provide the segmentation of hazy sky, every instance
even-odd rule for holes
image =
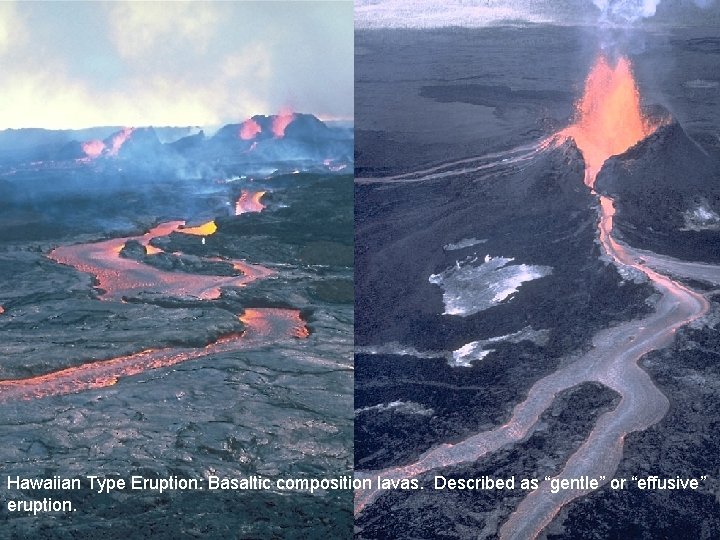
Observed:
[[[353,3],[345,1],[167,2],[0,2],[0,128],[17,127],[74,128],[102,125],[210,125],[242,120],[253,114],[270,114],[284,107],[330,119],[353,117]]]
[[[624,25],[646,21],[663,24],[713,25],[720,22],[720,0],[355,0],[355,19],[357,28],[426,28],[452,26],[479,27],[510,22],[546,23],[568,25],[590,25],[601,22]]]

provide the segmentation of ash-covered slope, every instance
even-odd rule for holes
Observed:
[[[444,337],[433,331],[419,332],[420,328],[453,327],[457,322],[441,316],[443,309],[440,288],[428,282],[428,278],[472,254],[510,257],[522,262],[558,267],[584,264],[593,249],[595,212],[593,207],[595,200],[583,182],[583,160],[575,145],[569,141],[558,148],[540,152],[523,164],[504,166],[488,174],[466,174],[452,178],[390,185],[376,184],[356,184],[356,253],[358,286],[363,293],[358,295],[356,320],[358,343],[364,345],[366,339],[395,341],[418,339],[422,348],[439,348],[469,334],[466,328],[458,328],[455,339]],[[482,239],[481,244],[458,250],[444,250],[443,246],[460,243],[465,239]],[[547,284],[535,292],[555,297],[559,294]],[[562,281],[563,271],[556,270],[548,281]],[[581,237],[583,254],[575,253],[575,243]],[[567,235],[569,240],[563,244],[557,240]]]
[[[617,210],[616,226],[622,238],[635,247],[690,260],[720,261],[720,155],[707,152],[691,140],[677,121],[672,121],[626,152],[607,161],[598,176],[596,187],[599,192],[608,194],[614,198]]]
[[[598,329],[648,310],[643,301],[651,292],[648,286],[622,281],[614,268],[602,261],[596,240],[597,200],[583,182],[584,162],[575,145],[569,141],[556,148],[531,149],[525,154],[479,158],[476,164],[462,163],[454,168],[465,172],[424,179],[357,182],[355,191],[356,343],[362,350],[356,357],[356,410],[394,402],[419,403],[432,412],[432,421],[396,423],[386,415],[364,413],[356,417],[355,459],[358,470],[372,470],[407,463],[432,446],[478,432],[479,426],[500,425],[533,382],[556,368],[559,358],[584,346]],[[548,336],[543,344],[527,341],[492,344],[492,355],[463,363],[447,361],[476,341],[511,335],[528,328]],[[508,259],[502,269],[517,271],[523,282],[515,292],[509,291],[516,283],[506,283],[501,273],[483,269]],[[448,289],[437,284],[443,279],[464,290],[457,295],[465,304],[449,310]],[[493,291],[488,302],[466,303],[476,291]]]

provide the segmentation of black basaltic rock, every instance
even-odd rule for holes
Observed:
[[[679,123],[673,120],[657,129],[654,133],[621,155],[610,158],[599,173],[596,184],[597,191],[610,195],[615,199],[617,212],[616,223],[621,236],[633,246],[685,259],[711,261],[720,260],[720,154],[708,152],[689,137]]]

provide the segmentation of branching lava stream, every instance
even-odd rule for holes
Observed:
[[[147,350],[106,360],[96,361],[30,378],[0,381],[0,403],[14,400],[32,399],[71,393],[113,385],[121,378],[172,365],[212,354],[224,353],[267,345],[282,339],[308,337],[309,332],[297,309],[253,308],[245,310],[238,318],[244,325],[244,331],[224,335],[204,347],[197,348],[167,347]],[[131,259],[121,257],[120,252],[127,241],[135,240],[147,248],[149,254],[162,252],[148,243],[153,239],[177,231],[192,234],[214,234],[215,223],[210,222],[197,228],[181,229],[185,222],[176,221],[160,224],[143,235],[102,241],[94,243],[60,246],[48,255],[53,260],[94,276],[101,291],[100,299],[120,301],[126,296],[148,293],[177,297],[192,297],[203,300],[218,298],[222,286],[244,286],[252,281],[274,274],[270,269],[237,260],[228,260],[242,276],[228,276],[194,275],[164,271]]]
[[[567,366],[537,381],[530,389],[527,397],[515,407],[507,423],[489,431],[479,433],[455,444],[443,444],[427,451],[414,463],[378,471],[356,473],[357,478],[415,478],[434,470],[471,462],[506,445],[519,441],[529,434],[559,393],[587,381],[598,382],[616,391],[622,397],[618,406],[600,417],[585,441],[569,458],[557,478],[573,479],[585,476],[597,479],[600,485],[610,481],[622,457],[624,438],[630,433],[644,430],[662,419],[669,406],[667,399],[637,362],[644,354],[671,344],[676,330],[708,313],[710,305],[705,297],[650,267],[657,268],[659,263],[674,274],[706,280],[709,267],[662,257],[658,262],[652,253],[636,251],[612,238],[614,210],[612,199],[592,191],[599,197],[598,237],[603,250],[616,266],[642,272],[662,295],[652,315],[603,330],[594,336],[591,350]],[[592,189],[602,164],[611,156],[623,152],[653,132],[658,126],[642,115],[639,96],[629,61],[621,56],[613,67],[607,58],[600,56],[587,79],[583,96],[577,103],[577,115],[573,124],[551,138],[556,144],[571,136],[583,155],[586,164],[585,183]],[[518,540],[536,538],[566,504],[592,490],[562,490],[551,494],[550,481],[544,481],[523,500],[500,529],[500,538]],[[380,495],[381,490],[356,490],[355,513],[359,513]],[[720,277],[720,267],[713,267],[715,276]],[[539,145],[540,152],[554,144]]]
[[[181,221],[175,221],[160,224],[141,236],[118,238],[94,243],[62,246],[55,249],[48,255],[51,259],[95,276],[98,283],[97,288],[102,290],[101,299],[122,301],[123,297],[143,292],[206,299],[215,299],[219,297],[221,286],[243,286],[253,281],[270,276],[273,272],[266,268],[237,260],[227,260],[241,272],[243,276],[216,276],[187,274],[165,271],[131,259],[120,257],[119,253],[127,241],[135,240],[150,248],[149,242],[154,238],[167,235],[175,231],[196,235],[198,229],[204,229],[204,234],[209,235],[215,232],[208,224],[195,228],[181,228],[185,223]],[[160,252],[157,247],[151,252]]]

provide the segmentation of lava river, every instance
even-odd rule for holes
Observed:
[[[217,354],[264,346],[284,339],[309,337],[307,328],[297,309],[263,308],[245,309],[238,317],[244,326],[243,331],[220,336],[217,340],[201,348],[167,347],[151,349],[105,360],[96,361],[30,378],[0,381],[0,402],[37,398],[71,393],[113,385],[121,378],[172,365],[212,354]],[[131,259],[121,257],[120,252],[127,241],[135,240],[144,245],[150,254],[163,251],[149,244],[152,239],[177,231],[192,234],[214,234],[215,224],[183,229],[181,220],[158,225],[143,235],[109,240],[99,242],[58,247],[49,254],[50,259],[93,275],[101,292],[99,299],[120,301],[126,296],[150,293],[176,297],[192,297],[203,300],[210,300],[219,297],[222,286],[243,286],[253,281],[274,274],[269,269],[242,261],[228,260],[242,275],[234,276],[196,275],[164,271]]]
[[[268,277],[273,272],[266,268],[237,260],[227,260],[242,274],[238,276],[214,276],[189,274],[162,270],[131,259],[118,256],[127,241],[136,240],[148,248],[148,253],[157,253],[161,251],[148,243],[153,239],[177,231],[193,235],[204,236],[213,234],[217,229],[213,221],[197,227],[181,228],[185,223],[181,221],[175,221],[160,224],[143,235],[138,236],[112,239],[94,243],[60,246],[52,251],[49,257],[59,263],[68,265],[94,276],[97,281],[97,288],[101,290],[101,298],[109,300],[121,300],[126,296],[147,293],[184,297],[194,297],[207,300],[219,298],[222,286],[242,286],[258,279]]]
[[[599,199],[598,237],[603,250],[618,268],[643,273],[661,294],[652,315],[603,330],[593,336],[593,349],[565,367],[537,381],[531,388],[526,398],[514,408],[511,418],[506,424],[472,436],[456,444],[443,444],[427,451],[414,463],[384,470],[356,473],[357,478],[415,478],[434,470],[474,461],[507,445],[521,440],[529,434],[560,392],[587,381],[598,382],[616,391],[621,397],[618,406],[600,417],[585,441],[569,458],[556,478],[574,479],[585,476],[597,479],[600,485],[610,481],[622,457],[624,438],[630,433],[646,429],[664,417],[670,404],[639,364],[641,356],[670,344],[677,330],[707,313],[710,307],[709,301],[701,294],[670,278],[668,274],[718,283],[720,279],[720,267],[676,260],[631,248],[613,238],[614,203],[611,198],[592,191]],[[582,153],[586,164],[585,183],[592,189],[601,166],[610,156],[621,153],[653,132],[658,125],[642,115],[639,96],[628,59],[620,58],[614,63],[600,55],[587,79],[584,94],[577,104],[577,113],[573,124],[546,142],[537,146],[538,152],[571,136]],[[522,501],[500,529],[500,538],[520,540],[536,538],[564,506],[591,490],[562,490],[552,494],[549,481],[545,481]],[[381,491],[373,489],[355,491],[355,514],[359,513],[380,495]],[[428,170],[428,177],[437,176],[437,172]]]
[[[308,332],[298,310],[274,308],[255,308],[246,310],[239,318],[245,325],[243,332],[226,335],[202,348],[192,348],[170,347],[147,350],[102,361],[97,361],[31,378],[0,381],[0,403],[16,400],[25,400],[72,393],[114,385],[120,378],[140,374],[150,370],[169,367],[190,360],[213,354],[218,354],[259,347],[287,337],[306,338]]]

